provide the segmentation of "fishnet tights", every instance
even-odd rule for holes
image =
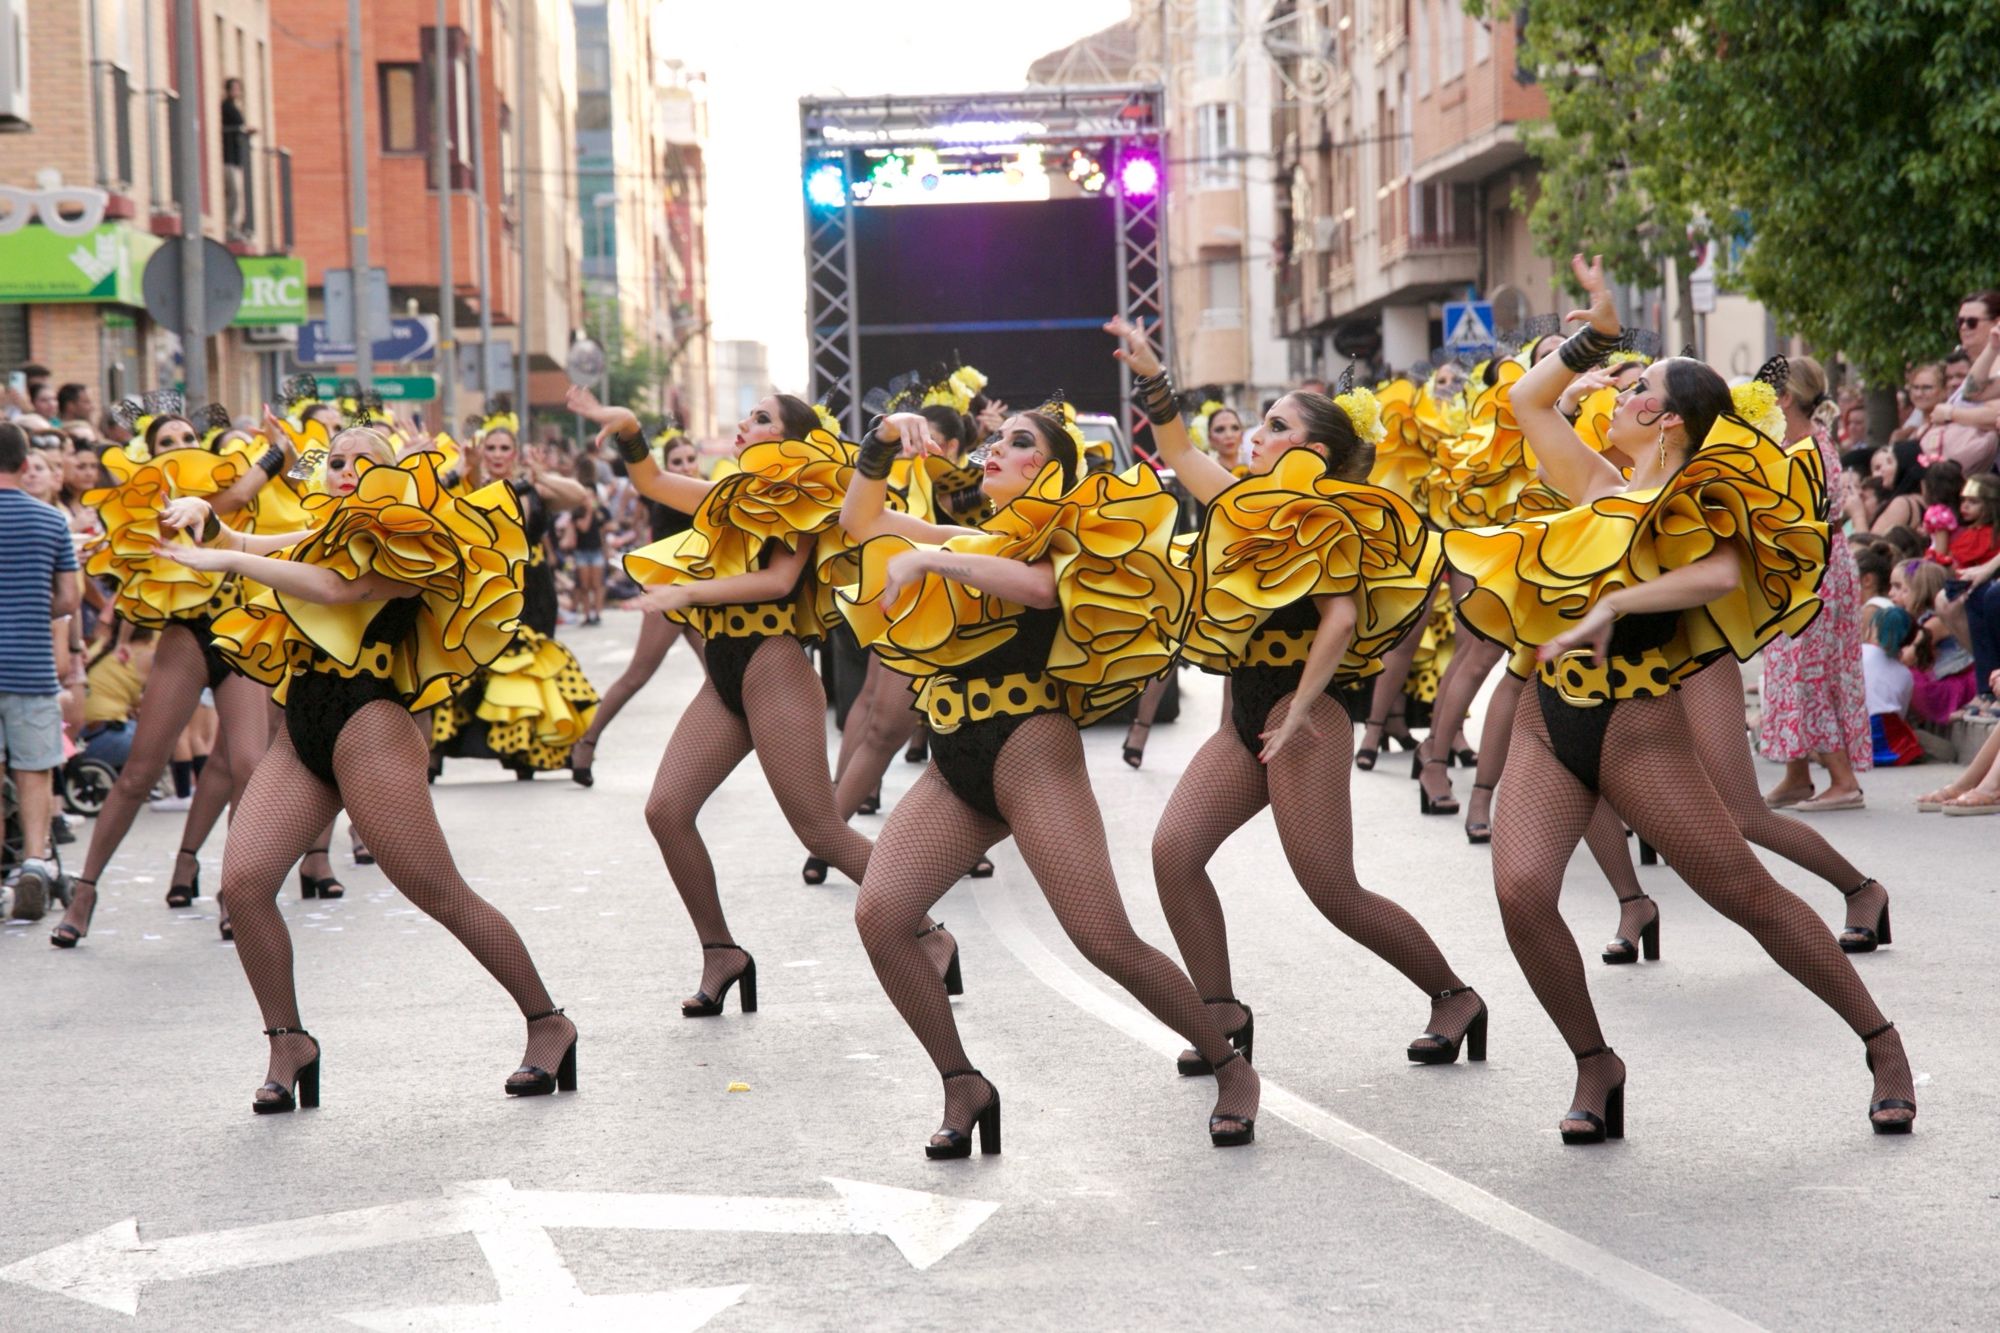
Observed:
[[[1504,655],[1500,646],[1473,634],[1461,621],[1457,628],[1455,651],[1441,679],[1428,735],[1419,750],[1426,760],[1445,760],[1444,749],[1462,729],[1472,703],[1485,680]],[[1430,763],[1422,771],[1420,781],[1433,799],[1452,796],[1452,783],[1448,769],[1442,763]]]
[[[1062,714],[1045,714],[1028,719],[1008,739],[996,763],[995,784],[1004,824],[964,804],[933,766],[928,767],[890,815],[856,904],[856,925],[882,986],[942,1074],[973,1067],[963,1048],[939,974],[914,937],[915,925],[975,858],[1010,832],[1058,921],[1081,953],[1213,1062],[1229,1058],[1232,1048],[1189,980],[1168,957],[1139,938],[1129,922],[1113,876],[1102,818],[1087,775],[1079,732]],[[1219,1068],[1215,1114],[1239,1122],[1256,1114],[1259,1081],[1246,1061],[1237,1060]],[[944,1127],[965,1132],[990,1095],[980,1079],[946,1080]]]
[[[1430,996],[1463,985],[1425,929],[1401,905],[1361,887],[1353,865],[1351,811],[1347,797],[1347,774],[1352,758],[1352,724],[1340,703],[1322,694],[1311,701],[1310,721],[1322,733],[1315,739],[1300,729],[1267,767],[1249,754],[1230,725],[1216,732],[1199,748],[1167,803],[1153,842],[1153,868],[1163,910],[1199,993],[1212,1000],[1233,996],[1225,919],[1207,866],[1224,841],[1269,803],[1287,860],[1309,899],[1331,924],[1400,971]],[[1448,1038],[1460,1036],[1480,1008],[1477,994],[1467,993],[1433,1003],[1429,1031]],[[1212,1010],[1223,1029],[1232,1031],[1244,1021],[1239,1005],[1216,1005]],[[1297,696],[1289,694],[1271,707],[1265,728],[1276,727]]]
[[[683,713],[663,755],[646,808],[647,821],[701,943],[735,945],[719,899],[713,863],[696,820],[712,794],[753,749],[789,825],[809,851],[860,884],[868,867],[872,843],[847,825],[835,809],[824,739],[825,694],[797,640],[775,636],[758,647],[744,672],[743,699],[748,721],[727,709],[711,682],[705,681]],[[701,990],[711,996],[744,966],[740,950],[705,950]]]
[[[1720,797],[1705,778],[1679,696],[1619,702],[1604,742],[1603,796],[1617,813],[1664,853],[1698,895],[1752,935],[1768,953],[1861,1035],[1883,1025],[1882,1015],[1844,953],[1810,907],[1772,878],[1742,839]],[[1604,1045],[1577,946],[1558,910],[1564,866],[1596,811],[1598,800],[1557,758],[1537,699],[1527,699],[1519,709],[1494,830],[1493,857],[1496,890],[1508,941],[1532,987],[1574,1054]],[[1602,1114],[1604,1089],[1617,1080],[1609,1070],[1616,1063],[1600,1058],[1580,1065],[1575,1106]],[[1875,1095],[1914,1098],[1906,1063],[1883,1059]]]
[[[1382,670],[1375,676],[1368,718],[1386,719],[1403,717],[1406,709],[1404,692],[1415,657],[1420,649],[1427,617],[1420,616],[1390,650],[1382,656]],[[1380,735],[1371,737],[1364,731],[1364,743],[1380,743]]]
[[[652,678],[664,661],[671,647],[685,634],[691,648],[700,656],[700,639],[679,623],[667,620],[663,615],[647,612],[642,614],[640,631],[631,660],[622,674],[606,690],[599,703],[590,726],[577,743],[590,745],[593,751],[601,735],[624,707]]]
[[[223,888],[233,918],[237,950],[267,1028],[302,1026],[295,994],[292,940],[275,901],[292,866],[344,804],[386,877],[411,903],[447,928],[509,993],[525,1017],[555,1008],[521,938],[504,915],[465,885],[441,831],[426,781],[428,740],[409,713],[392,702],[380,700],[365,705],[345,724],[335,745],[333,763],[339,790],[322,783],[299,760],[287,733],[282,730],[254,774],[230,829],[224,857]],[[559,1016],[530,1024],[523,1064],[554,1071],[575,1033],[574,1025]],[[268,1078],[286,1087],[315,1051],[310,1039],[287,1034],[272,1039]]]
[[[835,808],[843,820],[851,818],[870,795],[877,791],[893,758],[907,745],[917,721],[908,679],[888,669],[873,653],[869,653],[862,689],[849,713],[842,733],[834,791]]]
[[[84,934],[100,878],[173,755],[175,744],[197,708],[208,678],[206,660],[193,631],[182,625],[171,625],[159,634],[154,661],[142,694],[131,752],[94,823],[81,880],[63,920]],[[217,749],[229,757],[218,791],[231,790],[230,776],[251,774],[263,756],[269,735],[270,690],[245,677],[233,674],[214,690],[219,726]]]

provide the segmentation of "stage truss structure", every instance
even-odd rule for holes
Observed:
[[[863,430],[862,401],[870,386],[860,383],[860,338],[871,331],[857,291],[854,221],[857,202],[848,184],[850,153],[865,146],[948,147],[961,154],[973,140],[998,159],[1034,145],[1046,156],[1084,145],[1098,146],[1109,162],[1122,162],[1136,154],[1148,155],[1161,173],[1153,192],[1127,191],[1116,170],[1103,194],[1116,215],[1117,290],[1105,293],[1107,313],[1147,322],[1164,357],[1174,347],[1167,285],[1165,180],[1163,92],[1158,85],[1050,86],[981,95],[801,99],[801,177],[805,224],[811,393],[831,410],[855,438]],[[1130,439],[1143,420],[1132,398],[1131,374],[1120,364],[1120,418]],[[812,183],[829,165],[839,169],[839,201],[813,196]],[[925,332],[922,326],[896,324],[899,332]]]

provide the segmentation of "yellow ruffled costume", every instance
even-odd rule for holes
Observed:
[[[1308,449],[1288,450],[1268,474],[1238,481],[1210,504],[1198,546],[1193,622],[1187,634],[1185,656],[1207,669],[1225,671],[1244,665],[1303,665],[1311,633],[1282,646],[1281,660],[1267,660],[1271,649],[1258,647],[1261,626],[1275,612],[1309,597],[1356,596],[1358,614],[1354,637],[1338,669],[1337,679],[1361,679],[1381,671],[1381,657],[1429,607],[1440,570],[1440,546],[1411,503],[1383,488],[1327,478],[1321,458]]]
[[[284,704],[295,680],[309,672],[382,680],[410,712],[421,712],[446,698],[457,683],[497,657],[509,644],[519,615],[526,545],[515,498],[505,486],[489,486],[461,500],[451,496],[439,482],[436,456],[424,453],[390,466],[361,460],[358,488],[349,496],[316,495],[305,502],[318,531],[285,552],[282,558],[335,571],[350,582],[371,573],[419,588],[413,631],[392,643],[364,645],[370,623],[397,599],[326,605],[267,590],[249,604],[216,620],[216,645],[242,672],[274,688],[274,699]]]
[[[1052,564],[1060,618],[1045,662],[1032,663],[1031,674],[1048,679],[1048,702],[1083,726],[1121,707],[1169,669],[1180,650],[1193,577],[1173,556],[1170,544],[1179,504],[1163,491],[1150,467],[1090,475],[1064,494],[1057,465],[1049,464],[1025,494],[995,514],[977,535],[953,537],[942,550]],[[952,672],[1008,645],[1034,612],[933,572],[904,591],[892,606],[880,601],[888,560],[915,547],[907,539],[887,534],[861,546],[857,580],[839,589],[839,607],[863,645],[874,649],[891,669],[912,677],[934,732],[950,734],[961,722],[932,708]]]
[[[1524,518],[1504,526],[1447,533],[1446,559],[1475,583],[1458,610],[1478,633],[1517,651],[1509,668],[1519,673],[1533,665],[1529,654],[1570,628],[1605,594],[1686,566],[1720,549],[1733,549],[1744,571],[1741,585],[1713,603],[1679,613],[1679,626],[1669,643],[1648,652],[1643,671],[1621,669],[1615,657],[1605,668],[1591,668],[1574,654],[1539,667],[1542,679],[1576,697],[1644,697],[1662,694],[1726,652],[1746,660],[1779,633],[1797,634],[1815,618],[1829,548],[1823,463],[1811,442],[1788,452],[1740,421],[1723,418],[1679,474],[1659,489],[1622,493],[1548,517]]]
[[[1370,484],[1383,487],[1411,502],[1423,514],[1429,510],[1430,475],[1434,466],[1431,451],[1425,446],[1415,413],[1419,387],[1407,380],[1398,380],[1375,390],[1385,437],[1377,443],[1374,462],[1368,479]]]
[[[761,569],[768,542],[794,551],[808,537],[819,539],[814,559],[794,595],[784,603],[759,604],[752,613],[742,606],[690,606],[670,616],[708,639],[783,633],[813,639],[838,621],[831,594],[816,572],[848,545],[837,523],[852,473],[854,450],[829,432],[815,429],[805,439],[759,443],[742,451],[739,470],[714,486],[685,531],[633,551],[625,557],[625,570],[642,587],[714,580]]]
[[[249,468],[242,457],[218,455],[196,448],[181,448],[141,462],[118,450],[106,450],[102,464],[115,484],[84,493],[80,502],[97,510],[104,526],[103,538],[90,553],[83,568],[92,577],[109,576],[119,584],[114,603],[118,614],[135,624],[157,630],[176,620],[203,621],[241,604],[240,580],[217,573],[194,570],[156,555],[155,548],[165,537],[159,521],[162,510],[173,500],[187,497],[210,499],[231,487]],[[226,521],[238,527],[244,519],[232,514]]]
[[[1469,426],[1456,445],[1439,486],[1443,492],[1442,525],[1448,528],[1477,527],[1511,522],[1520,511],[1523,492],[1534,482],[1535,469],[1511,406],[1511,390],[1527,370],[1520,358],[1508,358],[1493,365],[1494,382],[1480,392],[1471,408]]]

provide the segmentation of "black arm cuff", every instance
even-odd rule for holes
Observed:
[[[887,478],[896,458],[901,452],[899,443],[892,443],[884,440],[872,429],[860,442],[856,458],[856,468],[860,475],[869,480],[883,480]]]
[[[1157,427],[1168,424],[1181,414],[1169,375],[1164,370],[1157,374],[1137,379],[1134,383],[1135,396],[1150,422]]]
[[[211,509],[206,517],[201,534],[202,544],[212,544],[220,534],[222,526],[219,520]]]
[[[255,466],[266,474],[267,478],[274,480],[286,472],[286,455],[283,447],[273,444],[256,461]]]
[[[1593,326],[1587,325],[1560,345],[1559,354],[1565,366],[1573,372],[1581,373],[1589,369],[1621,345],[1620,335],[1602,333]]]
[[[623,433],[616,437],[616,445],[619,456],[629,466],[645,460],[650,456],[650,450],[641,432],[628,435]]]

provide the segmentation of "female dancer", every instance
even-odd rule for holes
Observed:
[[[929,424],[915,414],[886,418],[863,442],[840,521],[862,547],[858,585],[841,589],[842,610],[863,642],[919,684],[919,700],[932,729],[931,763],[889,817],[856,905],[856,923],[879,979],[943,1077],[944,1123],[925,1147],[929,1158],[967,1157],[976,1122],[985,1154],[1000,1152],[1000,1094],[966,1057],[946,995],[912,931],[973,858],[1010,833],[1066,933],[1087,958],[1188,1039],[1216,1071],[1219,1095],[1208,1125],[1217,1147],[1251,1142],[1260,1089],[1255,1072],[1230,1043],[1186,976],[1132,930],[1114,881],[1101,814],[1090,785],[1077,726],[1115,710],[1173,662],[1186,605],[1184,577],[1173,568],[1169,546],[1178,506],[1146,468],[1079,479],[1082,447],[1061,418],[1040,411],[1012,414],[987,448],[984,491],[999,510],[977,530],[934,525],[887,508],[887,475],[899,447],[924,448]]]
[[[822,428],[810,406],[786,394],[761,399],[738,425],[740,470],[721,483],[662,470],[653,462],[636,417],[626,409],[602,405],[584,389],[571,389],[568,408],[600,426],[599,441],[615,443],[635,487],[650,498],[694,516],[689,531],[628,554],[625,569],[652,592],[646,604],[703,636],[707,676],[667,743],[646,809],[647,820],[703,948],[702,981],[681,1012],[688,1018],[719,1016],[730,988],[740,983],[743,1012],[757,1009],[755,959],[735,942],[721,907],[712,860],[695,822],[709,797],[753,749],[792,830],[812,853],[861,883],[873,845],[838,816],[826,760],[824,693],[801,644],[821,634],[826,610],[815,574],[815,544],[834,526],[849,469],[849,451]],[[951,938],[939,931],[937,949]]]
[[[632,697],[650,681],[672,646],[686,634],[692,650],[701,658],[701,636],[663,615],[642,612],[640,633],[630,662],[619,678],[608,687],[586,731],[570,750],[572,780],[585,787],[594,785],[594,752],[604,731]],[[660,466],[671,474],[699,479],[699,452],[694,442],[675,428],[657,435],[652,443],[663,451]],[[645,497],[644,502],[653,543],[689,530],[692,515]]]
[[[1197,988],[1232,1043],[1249,1054],[1253,1037],[1251,1008],[1234,998],[1223,912],[1206,866],[1224,840],[1269,805],[1284,851],[1307,896],[1329,921],[1395,967],[1432,997],[1430,1027],[1407,1050],[1418,1063],[1455,1062],[1462,1040],[1472,1061],[1485,1059],[1486,1008],[1474,991],[1463,984],[1421,925],[1400,906],[1361,887],[1353,865],[1351,815],[1346,794],[1353,728],[1336,691],[1380,669],[1380,654],[1427,612],[1440,572],[1440,548],[1414,508],[1391,492],[1358,482],[1369,473],[1371,444],[1354,419],[1372,434],[1376,407],[1365,390],[1333,400],[1303,391],[1280,398],[1248,439],[1248,478],[1240,481],[1191,446],[1174,404],[1171,385],[1143,330],[1116,319],[1108,327],[1120,337],[1164,459],[1208,514],[1195,552],[1196,594],[1185,655],[1199,665],[1228,674],[1233,715],[1199,749],[1168,801],[1153,841],[1153,866],[1163,908]],[[1186,1075],[1210,1071],[1200,1052],[1188,1051],[1178,1061]]]
[[[224,850],[224,892],[232,905],[238,950],[270,1037],[268,1078],[252,1099],[259,1115],[319,1104],[320,1044],[302,1027],[294,985],[291,939],[274,900],[286,871],[344,804],[392,884],[454,934],[511,994],[527,1021],[527,1054],[503,1089],[516,1096],[575,1090],[577,1028],[553,1004],[521,939],[506,918],[465,884],[450,855],[424,781],[428,745],[413,715],[443,699],[456,679],[505,650],[519,608],[527,548],[513,491],[494,486],[457,500],[438,482],[435,455],[421,454],[398,465],[387,437],[365,426],[336,434],[326,460],[328,498],[313,511],[314,530],[270,538],[223,531],[217,547],[161,542],[161,555],[189,569],[250,577],[271,591],[217,620],[215,641],[235,667],[274,687],[284,710],[284,726],[251,780]],[[213,531],[207,505],[183,501],[165,521],[169,527]]]
[[[1635,464],[1631,481],[1583,442],[1555,406],[1565,384],[1612,349],[1621,329],[1601,265],[1575,257],[1572,269],[1591,299],[1587,326],[1515,385],[1511,406],[1553,487],[1581,505],[1554,517],[1446,534],[1446,558],[1475,583],[1460,612],[1475,632],[1537,651],[1535,697],[1519,708],[1495,830],[1494,877],[1509,944],[1578,1062],[1576,1095],[1560,1126],[1565,1143],[1592,1143],[1623,1135],[1625,1064],[1603,1042],[1574,940],[1557,910],[1564,866],[1602,797],[1647,840],[1660,847],[1697,893],[1739,924],[1862,1036],[1876,1081],[1868,1118],[1877,1133],[1907,1133],[1915,1114],[1913,1081],[1900,1041],[1833,938],[1807,906],[1773,879],[1748,848],[1700,765],[1676,685],[1724,652],[1747,656],[1780,630],[1800,630],[1815,611],[1827,540],[1817,452],[1786,453],[1743,417],[1721,377],[1699,362],[1677,357],[1657,363],[1624,395],[1609,426],[1611,442]]]
[[[283,445],[274,442],[256,461],[202,450],[196,429],[175,396],[155,395],[147,415],[132,420],[149,456],[143,463],[121,449],[108,449],[101,460],[113,483],[83,497],[104,518],[105,543],[85,564],[90,576],[113,576],[119,584],[115,605],[122,618],[158,632],[154,664],[146,682],[130,755],[97,817],[81,875],[66,914],[50,936],[55,947],[72,948],[88,934],[98,899],[97,883],[163,771],[205,688],[213,691],[228,759],[221,778],[232,791],[243,785],[263,755],[269,738],[269,689],[232,672],[211,641],[214,618],[238,605],[246,593],[236,576],[182,566],[157,554],[162,512],[176,498],[214,497],[213,511],[226,517],[238,514],[257,488],[282,475],[289,465]],[[198,890],[198,862],[184,848],[166,896],[169,907],[187,907]],[[183,863],[195,863],[183,880]]]
[[[589,728],[598,697],[572,652],[555,637],[559,606],[555,575],[546,551],[552,509],[575,510],[595,503],[595,497],[577,482],[534,466],[520,454],[517,418],[505,410],[488,417],[477,437],[473,460],[479,483],[501,481],[515,492],[529,543],[521,620],[509,650],[467,678],[452,699],[433,712],[431,775],[440,773],[445,757],[494,758],[520,780],[532,780],[536,773],[569,767],[572,746]]]

